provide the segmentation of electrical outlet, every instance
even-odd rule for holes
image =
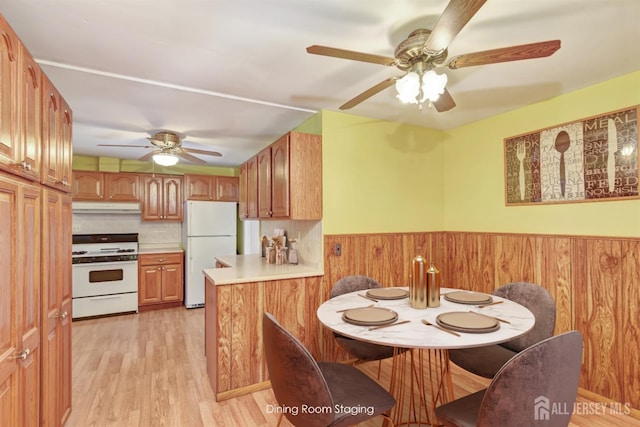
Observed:
[[[80,232],[81,230],[81,226],[78,224],[73,224],[72,227],[72,232]]]
[[[335,243],[334,248],[334,255],[337,256],[341,256],[342,247],[341,243]]]

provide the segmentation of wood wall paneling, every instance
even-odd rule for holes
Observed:
[[[406,284],[408,264],[418,252],[432,259],[443,273],[443,285],[489,293],[508,282],[529,281],[545,287],[552,295],[556,303],[556,334],[574,329],[580,330],[584,338],[583,363],[580,386],[584,389],[617,402],[628,403],[634,408],[640,408],[640,292],[640,238],[625,238],[458,232],[433,232],[429,233],[394,233],[355,235],[325,235],[324,276],[320,303],[327,298],[332,284],[342,277],[353,274],[367,274],[387,286]],[[316,321],[317,334],[322,341],[317,354],[324,360],[340,360],[349,357],[343,352],[335,352],[335,341],[329,331]],[[342,243],[342,256],[333,254],[334,243]]]

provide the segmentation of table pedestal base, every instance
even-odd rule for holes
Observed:
[[[411,349],[407,351],[396,349],[393,357],[390,388],[390,392],[396,399],[396,404],[392,410],[391,416],[396,426],[437,426],[443,425],[436,420],[434,408],[453,400],[453,387],[447,350],[427,349]]]

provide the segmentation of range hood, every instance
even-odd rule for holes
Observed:
[[[72,202],[72,210],[73,214],[96,214],[100,213],[119,214],[140,214],[141,210],[140,203],[134,202]]]

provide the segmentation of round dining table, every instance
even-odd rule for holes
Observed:
[[[461,290],[442,287],[440,291],[440,306],[421,309],[413,308],[408,297],[393,299],[371,299],[365,291],[357,291],[334,297],[322,303],[317,310],[317,317],[324,326],[337,333],[361,341],[394,347],[390,389],[397,401],[393,417],[398,425],[438,425],[433,412],[434,408],[453,399],[453,388],[449,366],[448,349],[479,347],[507,342],[528,332],[535,325],[535,318],[532,312],[518,303],[496,296],[484,294],[493,302],[484,306],[476,304],[453,302],[445,298],[446,294]],[[455,312],[465,313],[474,312],[480,316],[492,318],[499,326],[489,332],[483,331],[465,332],[461,329],[444,328],[436,322],[439,315]],[[345,321],[343,316],[346,311],[371,306],[393,310],[398,318],[391,323],[379,326],[355,324]],[[430,407],[425,408],[426,394],[430,394]],[[408,397],[405,392],[408,382],[410,386]],[[409,290],[405,287],[396,289]]]

